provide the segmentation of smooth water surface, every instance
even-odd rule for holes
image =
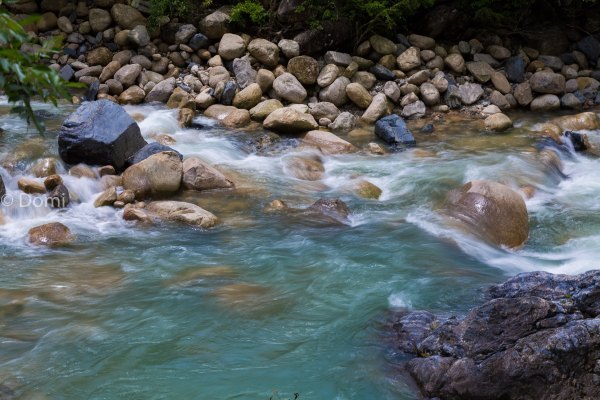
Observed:
[[[518,127],[503,136],[484,133],[482,121],[465,121],[448,116],[431,135],[418,133],[419,123],[413,125],[419,145],[417,149],[378,157],[367,153],[324,157],[326,176],[321,182],[306,182],[293,178],[286,169],[286,157],[298,153],[314,154],[314,150],[281,146],[281,150],[255,154],[247,144],[261,132],[230,132],[199,116],[203,129],[178,130],[174,112],[147,106],[126,108],[141,121],[142,134],[149,140],[157,134],[169,134],[177,141],[174,147],[186,156],[196,155],[218,166],[238,184],[235,191],[179,194],[178,199],[193,202],[216,214],[222,223],[210,232],[172,225],[144,227],[123,221],[119,209],[92,207],[102,189],[97,181],[64,176],[65,183],[81,200],[64,211],[14,205],[2,208],[6,220],[0,231],[0,383],[15,390],[24,399],[291,399],[298,393],[298,399],[418,399],[411,386],[393,371],[397,355],[386,346],[381,327],[392,309],[426,309],[446,314],[461,313],[480,301],[480,288],[519,272],[538,270],[575,274],[595,267],[600,255],[600,161],[572,153],[566,146],[561,154],[566,178],[557,177],[536,158],[538,141],[527,129],[538,121],[529,116],[513,116]],[[497,249],[446,225],[438,212],[447,191],[474,179],[495,179],[518,189],[530,185],[536,192],[527,202],[531,222],[530,241],[520,250]],[[42,138],[4,107],[0,113],[0,153],[4,168],[0,170],[9,194],[19,197],[17,182],[37,158],[57,155],[56,131],[73,107],[45,108],[49,132]],[[272,199],[282,199],[292,207],[306,207],[322,197],[341,197],[353,212],[350,225],[326,225],[262,211]],[[29,228],[52,221],[62,221],[78,236],[75,245],[61,249],[35,248],[26,243]],[[356,198],[351,187],[363,178],[384,189],[380,201]],[[348,138],[360,147],[376,139],[370,131]]]

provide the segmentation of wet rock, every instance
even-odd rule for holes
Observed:
[[[307,96],[306,90],[296,77],[290,73],[284,73],[275,79],[273,83],[273,88],[277,95],[281,98],[292,103],[302,103]]]
[[[312,212],[316,212],[339,221],[347,221],[350,214],[350,211],[346,204],[340,199],[320,199],[310,206],[307,210]]]
[[[182,178],[182,162],[177,153],[171,151],[155,154],[140,162],[129,167],[123,174],[123,188],[134,191],[137,199],[143,199],[151,195],[157,195],[173,193],[179,190]]]
[[[352,153],[359,150],[353,145],[345,140],[330,132],[315,130],[314,131],[310,131],[304,136],[303,142],[312,146],[319,148],[323,154],[329,155],[334,154],[339,154]]]
[[[56,160],[53,158],[45,158],[38,161],[33,165],[31,169],[31,173],[35,176],[39,178],[45,177],[56,174]]]
[[[512,122],[509,117],[502,113],[494,113],[485,119],[485,124],[486,128],[493,131],[500,132],[504,131],[512,127]]]
[[[417,144],[414,137],[404,121],[400,116],[393,114],[378,120],[375,125],[375,134],[389,144],[400,144],[408,146],[413,146]]]
[[[95,179],[98,177],[97,176],[93,169],[87,165],[83,164],[79,164],[70,168],[68,172],[68,175],[78,178],[84,178]]]
[[[163,152],[173,152],[177,154],[182,161],[183,159],[182,154],[172,148],[157,142],[153,142],[147,144],[138,151],[127,160],[127,165],[133,165],[138,163],[144,160],[153,155]]]
[[[573,115],[565,116],[553,119],[551,122],[559,126],[563,130],[571,130],[575,131],[582,130],[593,130],[600,129],[600,118],[596,113],[592,112],[586,112]]]
[[[96,199],[94,203],[94,207],[98,208],[99,207],[112,206],[117,200],[117,194],[116,187],[112,187],[107,189],[99,195]]]
[[[52,175],[47,177],[44,181],[44,185],[46,189],[50,191],[57,187],[59,185],[63,184],[63,181],[60,175]],[[0,196],[4,195],[3,191],[1,189],[0,192]]]
[[[505,246],[513,248],[521,246],[527,239],[529,231],[528,215],[525,203],[520,195],[507,186],[496,182],[483,180],[477,180],[468,183],[461,188],[450,192],[447,198],[447,211],[450,216],[460,221],[474,233],[480,236],[485,240],[499,246]]]
[[[228,179],[220,172],[202,160],[196,157],[189,157],[183,163],[183,177],[182,181],[184,189],[198,191],[218,189],[228,189],[234,187],[234,183]]]
[[[118,170],[122,170],[128,158],[134,154],[146,144],[140,133],[139,127],[135,122],[119,105],[107,100],[99,100],[94,102],[87,102],[82,105],[64,121],[58,137],[59,153],[62,159],[69,164],[84,163],[92,165],[112,165]]]
[[[293,108],[285,107],[286,108],[281,108],[274,111],[264,120],[264,127],[277,132],[290,134],[304,132],[317,129],[318,125],[313,116],[309,114],[299,112]]]
[[[377,186],[372,183],[365,180],[360,180],[355,186],[354,190],[357,195],[363,198],[367,199],[371,199],[378,200],[382,194],[382,190]]]
[[[316,156],[291,156],[284,159],[285,167],[286,172],[296,178],[301,180],[312,181],[317,181],[322,179],[325,171],[321,158]]]
[[[591,271],[578,276],[554,275],[544,272],[522,274],[487,290],[487,302],[473,309],[463,318],[454,317],[440,321],[429,312],[419,311],[401,315],[394,320],[391,327],[396,335],[395,343],[400,351],[420,356],[407,361],[406,368],[421,389],[424,396],[448,399],[555,399],[596,398],[600,393],[597,378],[597,364],[600,357],[600,327],[598,294],[600,289],[600,271]]]
[[[50,207],[55,208],[64,208],[68,206],[70,202],[70,195],[68,190],[63,184],[59,184],[48,193],[47,198],[47,203]]]
[[[63,224],[58,222],[55,222],[32,228],[28,232],[28,239],[30,244],[52,247],[57,247],[66,245],[72,242],[74,238],[68,227]]]
[[[218,222],[218,218],[211,213],[196,205],[190,203],[174,201],[154,201],[146,206],[146,211],[151,215],[161,220],[171,222],[181,223],[192,226],[206,229],[214,227]]]
[[[566,131],[564,134],[566,138],[568,138],[572,144],[575,151],[585,151],[589,149],[589,144],[588,140],[587,135],[576,132]]]
[[[35,180],[24,178],[20,178],[17,183],[19,189],[25,193],[30,194],[46,194],[46,189],[43,183],[39,182]]]

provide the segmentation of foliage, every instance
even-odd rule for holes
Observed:
[[[236,22],[242,24],[244,24],[249,21],[255,24],[263,24],[267,22],[269,18],[269,14],[267,10],[261,4],[255,0],[244,0],[234,5],[231,12],[230,17],[232,22]]]
[[[150,0],[150,11],[149,22],[148,24],[151,29],[156,28],[160,25],[159,21],[162,16],[177,17],[181,17],[186,15],[191,11],[195,9],[198,5],[197,2],[202,7],[207,7],[212,4],[212,0],[202,0],[198,1],[188,0]]]
[[[34,124],[38,131],[42,132],[44,128],[41,122],[37,120],[31,105],[32,98],[37,95],[44,101],[56,105],[60,98],[69,99],[68,87],[80,87],[76,84],[72,84],[63,80],[56,71],[48,66],[45,62],[55,51],[60,42],[53,38],[49,38],[40,45],[34,45],[22,26],[35,22],[36,17],[28,17],[18,22],[14,20],[6,10],[0,8],[0,89],[7,97],[9,102],[15,104],[21,104],[14,109],[24,114],[28,122]]]

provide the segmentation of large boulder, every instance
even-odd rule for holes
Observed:
[[[202,228],[210,228],[215,226],[218,222],[218,218],[213,214],[194,204],[184,202],[172,201],[154,201],[147,205],[146,210],[152,216],[164,221],[181,223],[192,226]]]
[[[574,115],[570,115],[557,118],[552,121],[552,123],[556,124],[563,130],[577,131],[580,130],[596,130],[600,129],[600,118],[596,113],[592,112],[585,112]]]
[[[28,239],[30,244],[52,247],[64,246],[72,242],[74,238],[68,227],[63,224],[58,222],[54,222],[31,228],[28,232]]]
[[[188,190],[194,190],[198,191],[218,189],[229,189],[234,187],[234,183],[213,167],[197,157],[189,157],[183,163],[183,187]]]
[[[493,244],[513,248],[521,246],[527,239],[529,232],[529,226],[527,209],[523,198],[516,192],[507,186],[496,182],[484,180],[476,180],[468,183],[459,189],[451,191],[447,197],[447,212],[453,218],[460,221],[473,233]]]
[[[405,363],[406,369],[415,380],[424,397],[455,400],[530,399],[595,399],[600,397],[597,366],[600,360],[600,271],[591,271],[578,276],[554,275],[544,272],[520,274],[506,282],[488,289],[485,295],[487,302],[473,309],[464,317],[439,318],[426,311],[401,312],[391,322],[397,350],[413,357]]]
[[[93,102],[85,102],[72,114],[65,120],[60,130],[58,139],[59,153],[62,159],[69,164],[85,163],[92,165],[111,165],[118,170],[122,170],[128,158],[145,146],[146,142],[141,135],[138,125],[125,111],[122,107],[108,100],[100,100]]]
[[[300,112],[290,107],[285,107],[274,110],[264,121],[263,125],[267,129],[282,133],[291,133],[289,134],[304,132],[317,129],[318,125],[313,116],[309,114]]]
[[[158,195],[162,195],[177,192],[180,188],[182,177],[182,163],[179,154],[172,151],[168,151],[152,155],[144,160],[127,168],[123,174],[123,185],[124,189],[134,191],[136,199],[143,199],[149,196]]]
[[[415,139],[411,132],[406,125],[405,121],[399,116],[395,114],[392,114],[377,121],[375,125],[375,134],[389,144],[401,144],[409,146],[417,145]]]

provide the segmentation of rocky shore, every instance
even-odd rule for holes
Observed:
[[[305,34],[273,41],[232,32],[228,8],[221,8],[205,16],[194,25],[163,19],[160,28],[150,31],[147,27],[147,16],[135,8],[116,0],[98,0],[91,8],[84,2],[22,0],[11,6],[14,12],[41,12],[42,18],[29,30],[42,41],[49,36],[62,36],[66,41],[61,53],[55,55],[52,66],[66,79],[85,83],[91,87],[85,99],[107,99],[123,104],[166,103],[168,107],[181,109],[181,124],[188,125],[196,113],[203,113],[232,128],[246,128],[254,122],[278,133],[300,133],[317,129],[346,132],[355,128],[357,123],[372,124],[387,114],[397,114],[406,119],[422,118],[460,108],[478,118],[485,118],[485,127],[492,131],[503,131],[513,126],[506,110],[525,108],[535,111],[550,111],[562,108],[579,110],[600,104],[600,72],[597,68],[600,55],[600,41],[594,36],[580,35],[574,38],[567,52],[560,46],[543,46],[546,54],[530,47],[513,46],[508,39],[489,34],[456,43],[441,43],[430,37],[414,34],[390,38],[374,35],[358,45],[354,55],[332,49],[314,54],[317,38]]]
[[[397,315],[391,325],[396,349],[412,358],[404,364],[406,371],[416,382],[425,398],[448,399],[558,399],[597,399],[600,395],[600,271],[595,270],[577,276],[557,275],[541,272],[521,274],[487,290],[487,302],[473,309],[464,317],[441,318],[427,311],[404,312]]]

